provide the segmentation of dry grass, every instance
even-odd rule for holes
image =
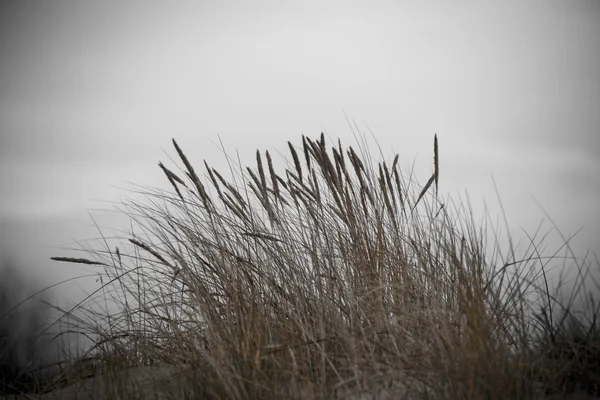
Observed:
[[[60,260],[103,265],[104,284],[97,294],[120,305],[118,312],[102,313],[81,305],[89,317],[78,324],[96,343],[89,355],[93,357],[94,374],[148,365],[170,365],[191,374],[184,389],[188,398],[233,399],[297,399],[372,398],[396,398],[465,399],[530,399],[541,384],[548,392],[570,390],[572,384],[600,384],[593,375],[583,377],[583,366],[600,373],[596,310],[586,332],[575,319],[556,320],[557,305],[547,286],[538,287],[532,273],[538,262],[544,271],[547,261],[533,249],[531,257],[518,262],[515,255],[486,254],[485,233],[474,224],[472,216],[438,197],[439,158],[437,135],[434,141],[434,172],[421,191],[399,171],[397,155],[390,167],[385,161],[375,167],[352,148],[343,149],[341,143],[328,149],[323,134],[318,141],[303,137],[300,149],[289,143],[292,164],[279,175],[270,154],[256,153],[256,168],[240,169],[230,182],[204,162],[207,171],[203,181],[174,139],[173,144],[185,168],[177,173],[159,164],[175,193],[144,188],[147,203],[127,201],[125,211],[147,236],[131,232],[129,254],[108,247],[94,252],[94,260],[55,258]],[[532,289],[539,292],[546,305],[536,314],[525,298]],[[561,315],[571,315],[568,305]],[[66,385],[56,380],[53,387]]]

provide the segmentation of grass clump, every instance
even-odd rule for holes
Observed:
[[[204,175],[200,176],[175,140],[173,144],[184,168],[176,172],[159,163],[174,192],[142,188],[148,202],[125,202],[127,214],[145,236],[131,230],[126,253],[110,247],[92,252],[96,259],[55,258],[60,261],[94,263],[104,268],[101,299],[111,298],[118,310],[104,313],[82,306],[90,318],[80,321],[96,344],[90,352],[105,372],[152,365],[174,365],[186,375],[185,398],[256,399],[415,398],[446,399],[533,399],[540,386],[549,393],[574,389],[569,382],[581,381],[572,366],[567,372],[562,361],[556,361],[556,354],[564,354],[578,366],[598,365],[597,336],[560,336],[565,324],[548,323],[530,309],[525,295],[532,289],[540,291],[548,309],[557,308],[547,287],[537,285],[531,274],[541,255],[517,261],[515,254],[502,258],[499,252],[488,253],[484,228],[477,228],[471,214],[438,197],[439,160],[437,135],[434,139],[434,166],[432,176],[422,188],[400,172],[397,155],[391,163],[371,164],[365,149],[343,148],[340,142],[328,149],[323,133],[316,141],[303,136],[300,147],[288,142],[290,159],[286,170],[278,171],[270,153],[256,152],[256,168],[239,168],[229,181],[205,162]],[[581,343],[582,349],[563,351],[564,342]]]

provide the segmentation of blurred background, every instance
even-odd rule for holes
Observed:
[[[300,145],[302,134],[315,138],[323,131],[329,141],[356,146],[353,130],[357,127],[370,144],[374,162],[400,155],[400,166],[424,184],[432,171],[433,135],[437,133],[440,144],[440,194],[457,199],[468,194],[478,222],[486,205],[493,224],[506,234],[495,181],[514,243],[523,251],[540,226],[535,244],[548,232],[541,253],[552,256],[564,242],[543,213],[547,212],[566,237],[577,234],[570,244],[576,255],[597,267],[600,231],[600,5],[596,0],[560,1],[556,0],[479,2],[463,1],[286,1],[100,2],[3,0],[0,4],[0,251],[10,256],[29,286],[42,288],[95,270],[48,260],[50,256],[87,256],[58,247],[100,237],[90,214],[108,237],[129,226],[126,218],[106,211],[126,195],[129,183],[169,189],[157,162],[172,166],[169,156],[177,159],[170,140],[175,138],[199,170],[203,159],[227,176],[229,170],[220,143],[234,159],[238,150],[242,162],[254,163],[255,149],[287,154],[287,140]],[[94,278],[73,280],[52,290],[49,301],[57,305],[76,301],[100,285]],[[563,260],[554,260],[547,268],[561,268]],[[564,279],[574,280],[573,268]]]

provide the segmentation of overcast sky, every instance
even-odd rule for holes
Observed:
[[[252,163],[256,148],[287,152],[287,140],[298,144],[303,134],[316,138],[323,130],[332,139],[355,145],[345,114],[368,136],[371,129],[388,160],[399,152],[404,168],[414,164],[417,177],[424,183],[431,172],[433,134],[438,133],[441,157],[440,192],[454,197],[467,192],[477,210],[486,199],[494,217],[500,214],[493,183],[495,177],[513,236],[527,245],[523,229],[533,234],[544,215],[535,198],[568,237],[583,228],[572,244],[581,258],[588,249],[600,254],[600,16],[599,1],[413,1],[376,1],[170,2],[2,1],[0,22],[0,247],[21,261],[25,270],[44,283],[81,267],[60,265],[47,260],[51,255],[70,255],[51,247],[97,236],[85,210],[111,207],[101,201],[117,201],[127,183],[166,187],[157,161],[169,161],[164,151],[175,157],[170,140],[175,137],[199,169],[203,158],[222,171],[226,166],[218,148],[219,136],[227,149]],[[93,213],[102,226],[121,223],[102,213]],[[561,239],[553,233],[546,242],[549,254],[560,245]],[[553,227],[546,222],[542,234]],[[66,297],[71,288],[59,292]]]

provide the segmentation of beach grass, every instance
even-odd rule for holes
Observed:
[[[522,258],[511,250],[490,249],[487,230],[476,224],[470,208],[441,197],[438,188],[443,161],[435,135],[431,178],[422,186],[400,171],[398,155],[390,162],[373,162],[367,148],[343,147],[340,141],[328,145],[323,134],[315,140],[303,136],[299,143],[288,143],[286,166],[279,167],[269,152],[256,151],[256,166],[245,168],[228,157],[231,178],[204,163],[202,170],[195,168],[175,139],[173,145],[181,163],[179,168],[158,167],[173,190],[138,188],[146,201],[124,201],[122,211],[132,220],[132,228],[121,247],[113,247],[104,238],[105,248],[89,251],[88,258],[54,257],[56,261],[90,264],[98,268],[103,278],[101,288],[76,307],[85,314],[73,326],[95,342],[83,361],[79,359],[45,387],[48,392],[89,377],[142,367],[172,366],[182,373],[184,383],[173,398],[231,399],[327,399],[350,398],[477,399],[529,399],[579,390],[600,393],[600,345],[597,320],[598,308],[590,299],[589,319],[576,318],[569,304],[561,304],[550,290],[546,270],[552,259],[540,253],[534,239]],[[109,312],[98,311],[98,299],[118,305]],[[583,278],[587,266],[573,257],[572,263]],[[538,295],[537,309],[527,297],[533,293]],[[127,391],[127,382],[120,382],[121,395]],[[61,311],[72,316],[75,308]]]

